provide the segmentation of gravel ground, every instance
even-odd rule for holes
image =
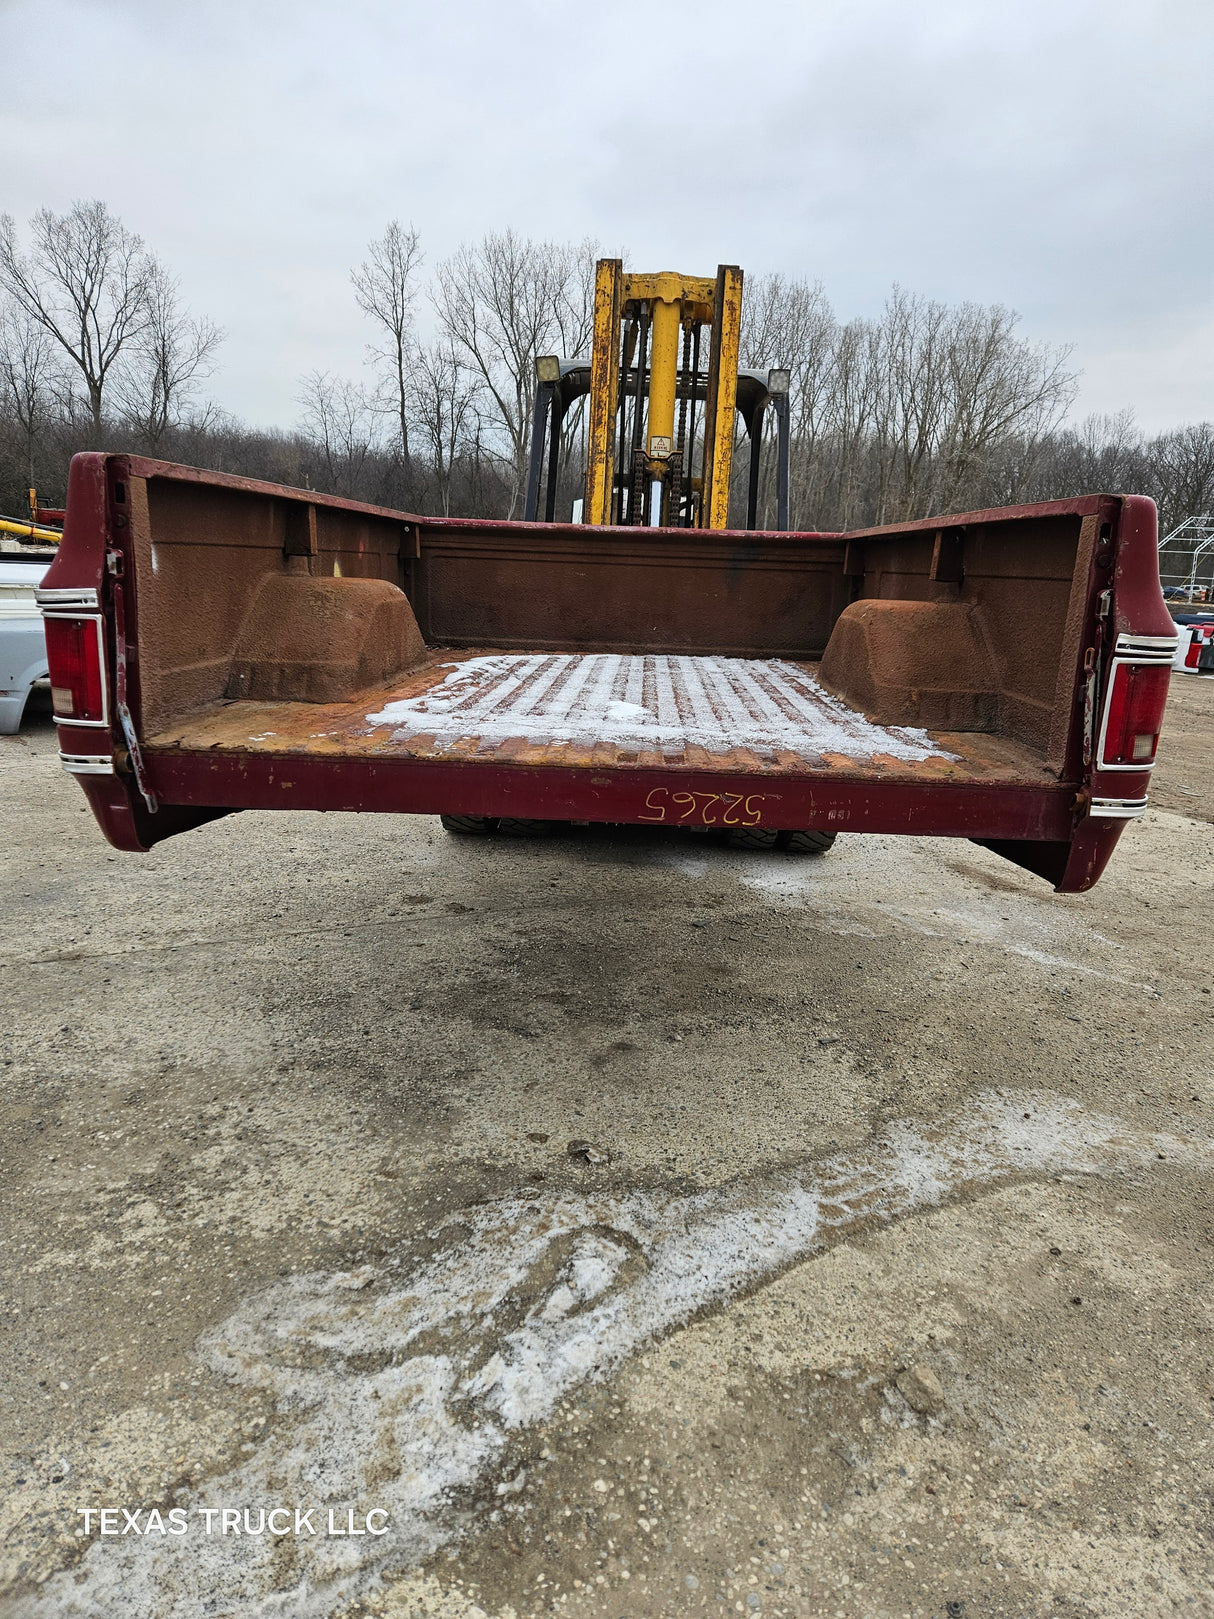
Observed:
[[[1091,896],[1066,897],[967,842],[846,837],[822,860],[737,853],[678,834],[585,832],[537,843],[451,839],[431,819],[246,813],[135,857],[109,851],[58,761],[44,714],[0,744],[3,947],[9,1010],[0,1047],[4,1289],[0,1359],[0,1613],[10,1615],[282,1615],[620,1619],[711,1613],[856,1617],[1214,1614],[1211,1282],[1214,1056],[1210,897],[1214,866],[1214,681],[1177,675],[1153,801]],[[206,1533],[201,1509],[285,1510],[291,1533]],[[128,1534],[99,1535],[102,1506]]]
[[[1173,674],[1164,731],[1152,792],[1152,803],[1158,808],[1170,809],[1191,817],[1207,821],[1214,819],[1214,677]]]

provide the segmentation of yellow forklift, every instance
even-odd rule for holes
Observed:
[[[592,525],[626,525],[717,530],[727,528],[736,418],[741,416],[751,447],[744,528],[757,527],[764,416],[770,404],[776,419],[777,530],[788,529],[789,370],[739,370],[743,274],[738,266],[720,266],[715,280],[672,273],[625,274],[621,259],[603,259],[597,266],[591,358],[539,357],[524,517],[531,521],[542,520],[554,522],[564,419],[575,401],[589,395],[586,474],[581,520]]]

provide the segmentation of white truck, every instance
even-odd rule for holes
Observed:
[[[0,553],[0,734],[14,734],[19,730],[29,694],[34,685],[49,678],[45,638],[41,613],[36,600],[36,591],[49,567],[49,560],[19,560]]]

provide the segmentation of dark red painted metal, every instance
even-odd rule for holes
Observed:
[[[1053,839],[1070,837],[1074,789],[922,782],[858,783],[799,777],[633,768],[573,768],[456,763],[420,759],[372,760],[345,756],[201,755],[185,752],[153,755],[147,762],[154,790],[169,803],[264,809],[283,807],[353,811],[467,814],[697,826],[757,824],[783,829],[816,828],[945,836]],[[704,806],[686,804],[686,798],[716,798]]]
[[[63,539],[43,581],[43,587],[48,589],[87,588],[102,589],[105,575],[105,555],[108,527],[106,520],[106,492],[107,464],[112,458],[99,453],[86,453],[73,456],[69,473],[68,509],[65,518]]]

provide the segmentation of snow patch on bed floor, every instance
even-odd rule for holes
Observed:
[[[390,1532],[379,1538],[294,1538],[290,1579],[270,1535],[96,1543],[76,1571],[55,1576],[21,1611],[66,1616],[202,1619],[207,1614],[318,1616],[373,1586],[385,1566],[407,1567],[468,1530],[474,1491],[491,1501],[512,1436],[551,1417],[565,1396],[587,1379],[611,1377],[632,1355],[691,1320],[872,1225],[886,1224],[1017,1177],[1067,1171],[1097,1173],[1148,1165],[1158,1153],[1214,1167],[1214,1150],[1201,1143],[1148,1134],[1042,1092],[987,1093],[940,1121],[894,1124],[864,1145],[788,1172],[689,1195],[653,1190],[593,1193],[527,1191],[454,1215],[429,1234],[429,1256],[414,1262],[406,1247],[377,1266],[290,1278],[245,1301],[200,1347],[207,1364],[238,1387],[262,1389],[276,1400],[280,1415],[250,1459],[187,1505],[315,1505],[319,1522],[380,1506],[390,1512]]]
[[[516,739],[545,744],[605,742],[621,750],[680,752],[691,745],[718,753],[741,747],[762,753],[791,752],[814,762],[831,753],[864,762],[878,755],[917,763],[932,757],[951,758],[920,729],[874,725],[821,687],[803,667],[781,660],[651,655],[502,654],[471,658],[456,665],[441,684],[416,697],[393,702],[367,716],[368,724],[395,726],[393,741],[425,734],[442,747],[476,737],[488,745]]]

